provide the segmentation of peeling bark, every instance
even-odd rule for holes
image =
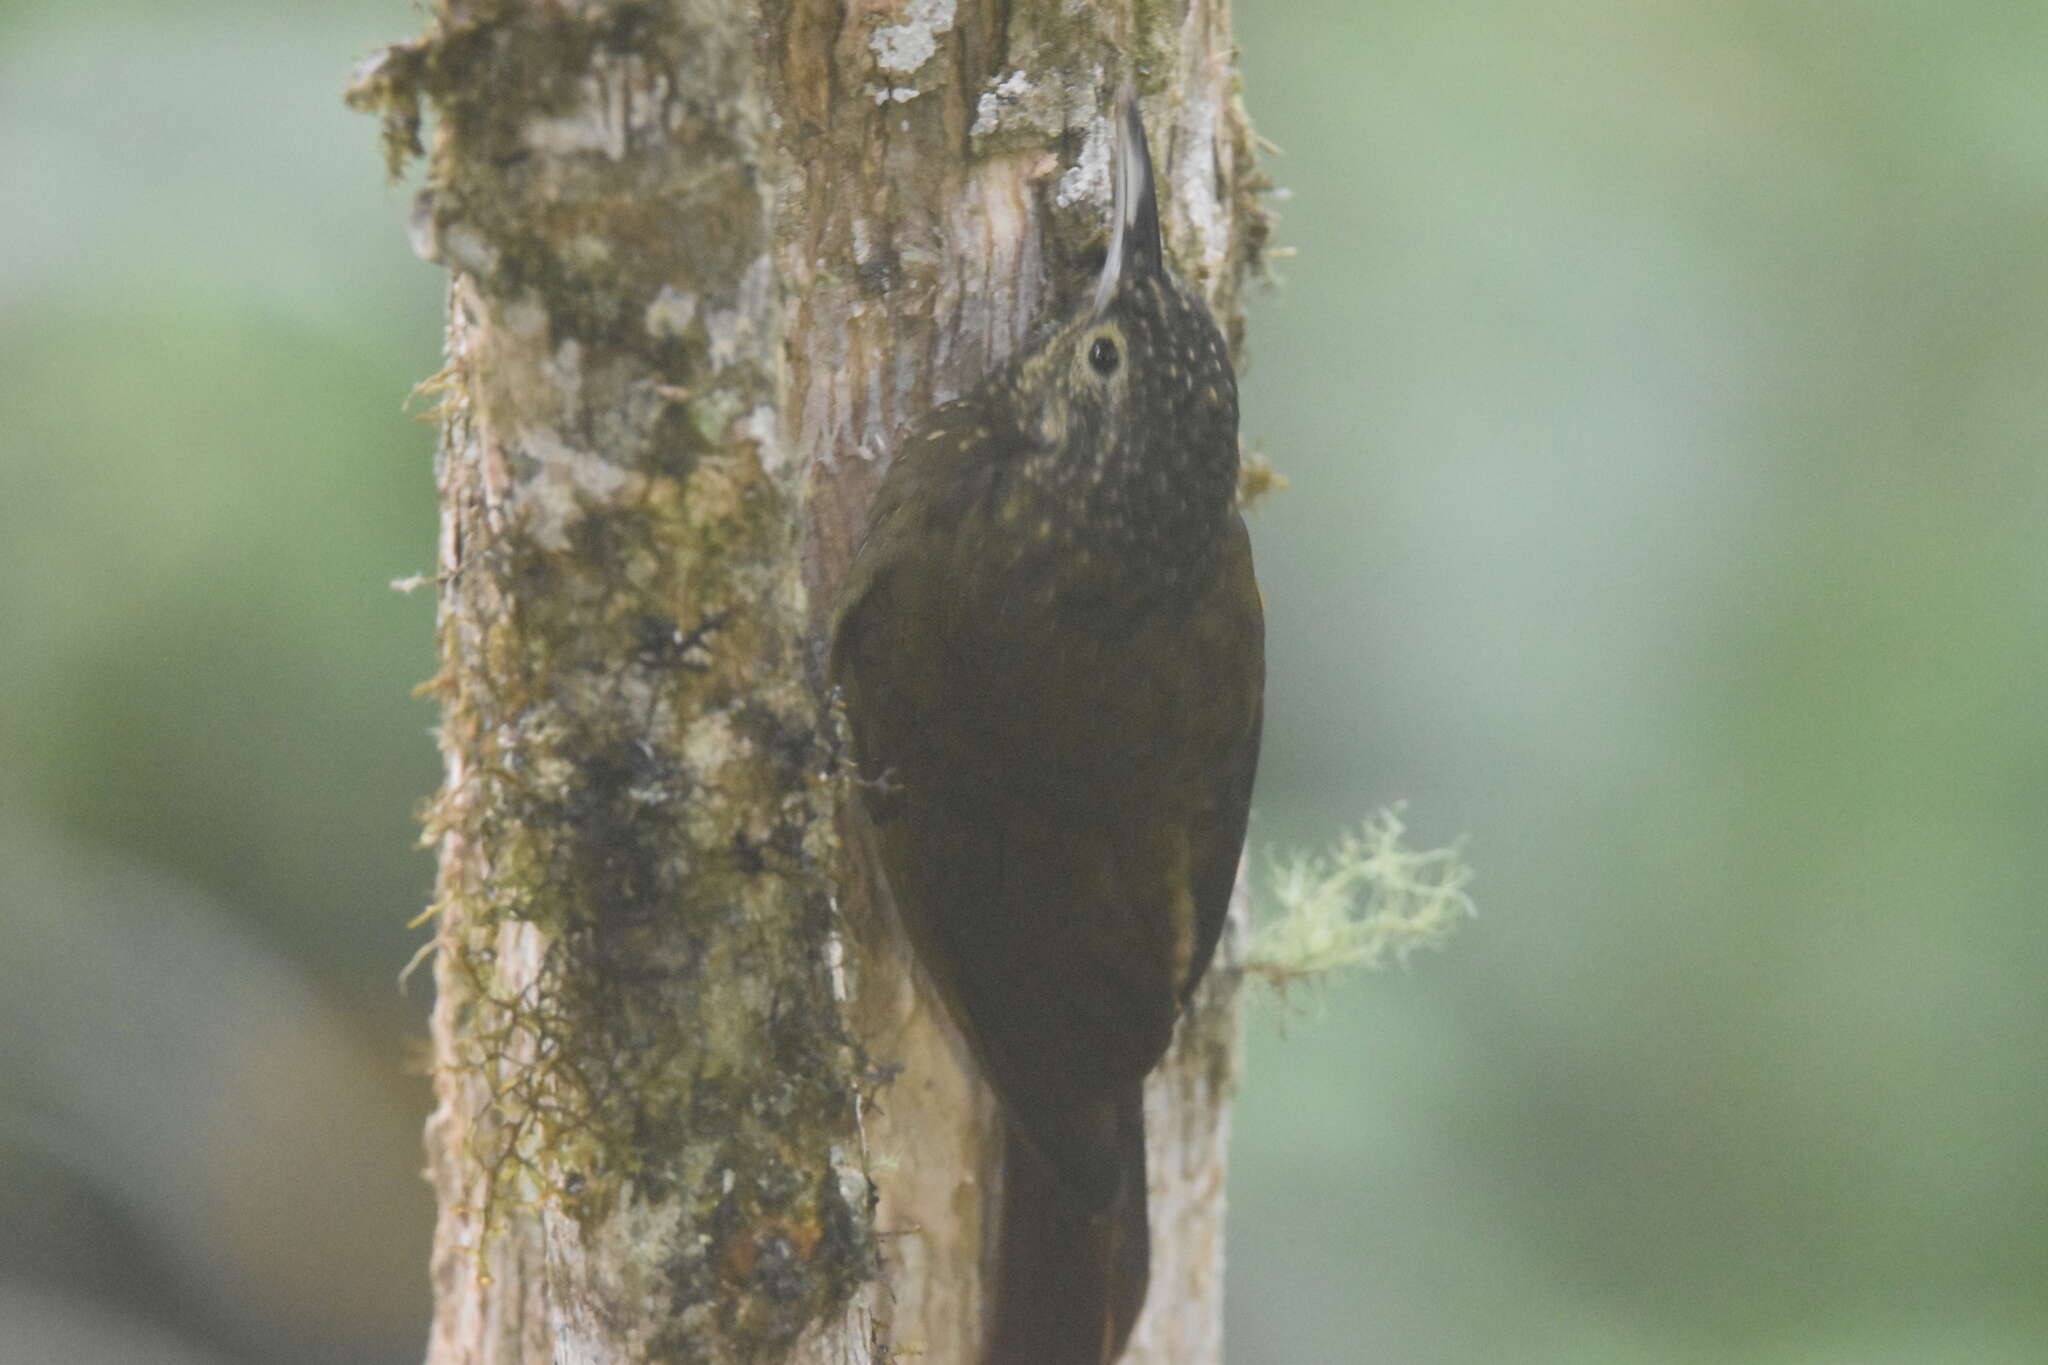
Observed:
[[[830,714],[816,692],[817,638],[881,465],[903,423],[978,380],[1051,302],[1080,288],[1106,228],[1108,92],[1135,73],[1169,192],[1169,247],[1238,343],[1238,292],[1264,238],[1248,129],[1236,104],[1226,0],[1072,6],[1053,1],[439,0],[430,33],[367,64],[350,99],[382,115],[393,159],[418,151],[423,108],[435,129],[414,243],[452,272],[441,416],[438,695],[446,781],[425,822],[440,853],[429,1175],[439,1199],[431,1362],[973,1360],[982,1307],[982,1246],[994,1170],[992,1109],[865,873]],[[1127,1360],[1183,1363],[1219,1359],[1223,1152],[1235,1062],[1239,935],[1232,934],[1148,1099],[1156,1257],[1151,1297]]]

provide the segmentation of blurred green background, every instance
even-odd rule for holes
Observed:
[[[1257,517],[1274,678],[1255,842],[1312,845],[1396,797],[1424,843],[1468,835],[1482,912],[1443,953],[1257,1010],[1233,1172],[1229,1317],[1232,1358],[1248,1362],[1711,1362],[2000,1365],[2048,1358],[2048,513],[2048,10],[2037,3],[1239,0],[1248,103],[1278,155],[1285,285],[1255,302],[1245,427],[1295,483]],[[0,5],[0,1251],[0,1362],[411,1362],[423,1347],[429,1197],[416,1175],[425,1083],[408,1074],[426,1000],[394,988],[431,875],[411,815],[438,775],[416,682],[431,672],[431,603],[384,586],[432,565],[430,433],[400,412],[410,385],[437,367],[440,274],[406,253],[406,191],[385,188],[374,128],[338,100],[352,59],[420,27],[404,0]]]

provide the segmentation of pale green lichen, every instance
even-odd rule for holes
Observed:
[[[870,35],[870,46],[880,67],[886,71],[906,75],[916,72],[937,52],[939,38],[952,30],[955,22],[955,0],[909,0],[903,22],[878,29]]]
[[[1457,923],[1477,913],[1466,888],[1473,877],[1458,845],[1422,851],[1405,845],[1406,830],[1399,803],[1366,819],[1357,833],[1346,833],[1327,853],[1297,851],[1270,859],[1268,886],[1273,906],[1253,933],[1246,970],[1281,988],[1347,967],[1378,968],[1390,957],[1402,963],[1418,948],[1440,947]]]

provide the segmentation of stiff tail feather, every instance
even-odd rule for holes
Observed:
[[[1118,1111],[1119,1184],[1108,1204],[1091,1204],[1066,1185],[1014,1124],[1005,1124],[1004,1178],[994,1296],[995,1310],[983,1365],[1110,1365],[1120,1356],[1145,1297],[1150,1264],[1142,1100],[1134,1090]]]

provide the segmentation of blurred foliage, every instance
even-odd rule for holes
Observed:
[[[1246,1361],[1964,1363],[2048,1360],[2048,839],[2048,466],[2042,444],[2048,310],[2048,11],[2035,4],[1569,0],[1562,4],[1238,0],[1248,104],[1277,144],[1286,282],[1254,305],[1245,433],[1294,483],[1254,514],[1271,616],[1271,714],[1255,841],[1298,847],[1402,797],[1423,847],[1466,834],[1484,915],[1406,970],[1331,984],[1310,1013],[1262,1012],[1237,1120],[1229,1312],[1233,1358]],[[88,1361],[414,1361],[423,1336],[429,1199],[416,1174],[426,1087],[403,1070],[425,1004],[394,989],[431,876],[410,816],[432,785],[430,604],[384,586],[432,564],[430,437],[399,410],[411,384],[436,369],[440,275],[405,254],[405,191],[385,188],[374,126],[339,105],[350,62],[420,23],[404,0],[75,4],[0,5],[0,912],[0,1357]]]
[[[2047,840],[2048,500],[2040,379],[2048,365],[2048,9],[2016,3],[1242,4],[1238,9],[1250,107],[1277,144],[1288,283],[1254,311],[1246,427],[1295,485],[1255,526],[1272,615],[1272,736],[1256,833],[1305,842],[1368,806],[1403,796],[1425,844],[1467,831],[1483,916],[1411,971],[1347,985],[1317,1020],[1255,1035],[1234,1186],[1230,1327],[1239,1358],[1292,1361],[1991,1362],[2048,1360]]]
[[[390,593],[387,579],[432,566],[431,436],[400,411],[411,383],[436,367],[439,276],[405,252],[401,193],[386,190],[368,125],[340,110],[338,88],[354,55],[418,22],[403,2],[340,13],[242,5],[92,7],[15,5],[0,11],[0,314],[0,639],[0,896],[11,944],[0,963],[0,1360],[416,1360],[423,1340],[430,1201],[417,1173],[427,1088],[404,1067],[425,1008],[394,988],[432,877],[410,817],[436,780],[431,709],[408,694],[432,670],[431,603]]]

